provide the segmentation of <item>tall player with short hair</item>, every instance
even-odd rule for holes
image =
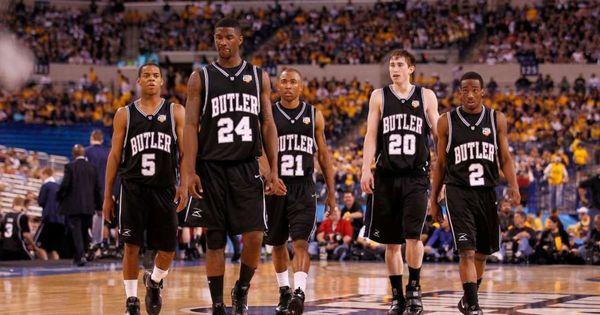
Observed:
[[[273,107],[273,114],[279,138],[279,175],[288,190],[286,196],[271,196],[267,199],[268,229],[265,237],[266,243],[273,246],[273,260],[280,292],[280,302],[276,309],[276,314],[302,314],[305,297],[306,282],[310,265],[310,258],[308,252],[308,243],[315,230],[317,196],[313,177],[314,165],[314,157],[316,156],[325,178],[327,189],[326,205],[330,210],[337,207],[335,198],[334,175],[324,133],[325,123],[322,113],[312,105],[299,100],[303,87],[302,77],[299,71],[289,67],[280,74],[277,84],[278,93],[282,97]],[[290,286],[288,272],[289,257],[287,247],[287,240],[291,237],[295,254],[291,263],[294,273],[294,292]]]
[[[182,147],[182,139],[185,109],[180,104],[168,103],[160,95],[163,80],[160,66],[149,62],[138,69],[138,82],[141,87],[141,98],[116,112],[113,125],[112,145],[107,164],[103,210],[105,219],[111,221],[114,215],[114,201],[112,197],[112,188],[118,170],[122,179],[119,222],[120,239],[124,241],[123,274],[127,300],[125,314],[140,314],[140,309],[137,288],[140,247],[147,245],[151,249],[157,250],[153,271],[144,273],[144,282],[146,289],[145,305],[148,314],[159,314],[162,304],[160,293],[175,252],[177,231],[176,199],[176,188],[178,160]]]
[[[437,200],[444,183],[446,184],[446,208],[456,247],[459,251],[460,259],[459,269],[464,291],[464,295],[459,302],[458,306],[460,313],[469,315],[483,314],[478,303],[477,289],[482,279],[488,254],[499,250],[500,231],[496,197],[494,189],[499,180],[499,164],[508,183],[508,196],[514,207],[520,203],[520,197],[513,160],[509,152],[507,133],[507,122],[504,114],[485,107],[481,101],[485,92],[483,78],[476,72],[466,72],[460,80],[460,91],[461,106],[441,116],[438,122],[438,129],[437,162],[433,170],[433,187],[430,202],[431,215],[440,223],[443,219]]]
[[[429,135],[436,137],[436,124],[439,116],[437,99],[433,91],[410,83],[410,77],[415,69],[415,59],[408,51],[397,50],[390,53],[389,68],[392,84],[372,92],[370,100],[367,127],[364,145],[361,187],[364,192],[369,194],[365,224],[365,235],[376,242],[386,244],[385,260],[393,293],[393,299],[388,314],[402,314],[406,308],[407,314],[422,314],[423,310],[421,298],[420,276],[423,254],[423,245],[420,239],[427,212],[427,196],[429,185],[428,174],[430,154],[428,145]],[[403,264],[401,249],[402,243],[406,243],[406,258],[409,269],[409,279],[406,300],[403,293],[402,282]],[[375,175],[370,171],[374,160],[376,164]]]
[[[277,130],[273,120],[270,98],[271,85],[268,74],[240,57],[240,47],[243,41],[240,25],[236,20],[225,18],[216,23],[214,38],[219,60],[198,71],[194,71],[189,78],[186,108],[186,122],[184,130],[184,152],[182,165],[181,198],[186,198],[188,193],[197,198],[204,198],[207,204],[203,225],[207,227],[207,274],[213,306],[213,314],[225,314],[226,310],[223,301],[224,256],[227,234],[235,235],[242,234],[244,246],[241,258],[240,276],[232,292],[234,314],[248,314],[247,299],[250,282],[259,263],[263,234],[267,224],[264,193],[285,194],[285,187],[278,176],[277,147]],[[263,144],[270,167],[270,174],[267,179],[266,188],[259,170],[258,161]]]

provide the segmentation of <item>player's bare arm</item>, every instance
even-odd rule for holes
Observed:
[[[508,183],[508,196],[513,206],[519,205],[521,196],[520,195],[517,182],[514,162],[509,151],[507,131],[507,122],[504,114],[496,111],[496,122],[498,129],[498,139],[499,159],[500,167]]]
[[[122,157],[123,146],[124,144],[127,125],[127,108],[121,107],[116,111],[113,121],[113,133],[111,143],[111,149],[107,161],[105,180],[105,186],[103,206],[103,215],[105,220],[111,222],[114,215],[114,200],[112,194],[112,189],[117,174],[117,170]]]
[[[179,161],[182,161],[184,153],[183,136],[185,121],[185,108],[180,104],[174,104],[174,110],[175,130],[177,138],[177,143],[179,155]],[[180,186],[177,191],[174,202],[178,204],[178,208],[181,203],[185,204],[187,200],[187,194],[183,195],[182,192],[184,189]],[[181,172],[181,162],[180,164],[180,174]]]
[[[327,188],[327,198],[325,204],[329,209],[333,209],[337,206],[336,202],[335,193],[334,174],[329,149],[327,145],[324,131],[325,129],[325,121],[322,113],[318,110],[316,110],[315,135],[318,150],[317,155],[319,164],[324,176]]]
[[[438,136],[437,127],[437,123],[439,118],[438,105],[438,101],[436,96],[434,92],[429,89],[423,88],[423,98],[425,109],[425,114],[428,121],[431,126],[431,134],[433,138],[434,147],[437,143],[437,134]]]
[[[367,131],[365,137],[363,148],[363,160],[361,180],[361,187],[362,191],[368,194],[372,194],[374,187],[374,178],[371,170],[371,166],[374,160],[376,149],[377,137],[379,122],[381,116],[382,96],[382,89],[378,89],[372,92],[369,103],[369,109],[367,123]]]
[[[198,148],[198,140],[197,136],[200,117],[200,94],[202,91],[202,84],[198,71],[193,71],[188,80],[187,93],[187,98],[184,116],[185,116],[185,121],[183,129],[183,154],[180,166],[181,179],[179,200],[184,200],[188,199],[188,194],[190,194],[195,198],[201,199],[202,188],[199,176],[195,173],[195,159]],[[180,212],[184,207],[186,202],[180,202],[177,209]]]
[[[261,112],[260,110],[261,128],[262,136],[264,140],[263,144],[266,156],[269,162],[270,168],[270,173],[267,182],[267,191],[277,195],[286,195],[286,188],[282,180],[279,179],[278,172],[278,139],[276,126],[274,122],[270,97],[271,91],[271,86],[270,79],[267,73],[263,71],[262,75],[261,100]]]
[[[443,218],[440,207],[438,203],[440,193],[444,182],[447,159],[447,154],[446,150],[448,143],[448,122],[447,117],[448,113],[441,115],[437,122],[437,131],[438,135],[437,140],[437,162],[433,165],[432,174],[432,190],[430,198],[430,215],[438,222],[442,222]]]

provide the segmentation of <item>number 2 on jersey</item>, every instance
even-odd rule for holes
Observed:
[[[302,165],[302,157],[303,156],[299,155],[295,157],[295,159],[293,155],[283,155],[281,158],[281,176],[304,176],[304,171]],[[294,171],[294,161],[296,166]]]
[[[483,186],[485,183],[483,176],[484,172],[482,164],[478,163],[474,163],[476,164],[471,164],[468,169],[470,173],[469,176],[469,181],[471,186]]]
[[[390,155],[414,155],[416,151],[416,139],[415,135],[411,134],[405,134],[403,138],[401,134],[393,134],[389,136],[389,149],[388,151]]]
[[[218,143],[230,143],[234,142],[234,133],[240,136],[243,142],[252,142],[252,129],[250,128],[249,117],[245,116],[240,121],[234,130],[234,122],[231,118],[225,117],[219,119],[217,123],[218,128]]]

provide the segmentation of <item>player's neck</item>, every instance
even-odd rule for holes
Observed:
[[[154,109],[158,106],[159,106],[162,100],[162,98],[160,94],[156,94],[154,95],[142,95],[140,101],[140,106],[145,109]]]
[[[300,106],[300,101],[298,97],[290,102],[287,101],[283,99],[280,100],[280,104],[283,105],[281,106],[287,109],[295,109]]]
[[[217,63],[221,66],[225,68],[234,68],[238,66],[242,63],[242,59],[239,55],[235,55],[228,59],[224,59],[220,57],[217,59]]]
[[[401,95],[405,95],[409,93],[413,86],[410,82],[411,81],[406,81],[404,82],[398,83],[394,83],[393,82],[392,87],[394,90],[395,91]]]
[[[479,114],[481,113],[483,109],[483,105],[482,104],[472,109],[468,109],[465,105],[461,106],[462,111],[463,111],[468,114]]]

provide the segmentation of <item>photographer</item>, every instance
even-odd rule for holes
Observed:
[[[323,221],[319,227],[317,237],[320,249],[327,251],[327,259],[335,259],[344,260],[349,252],[352,243],[353,229],[349,221],[345,220],[341,220],[340,210],[337,208],[331,210],[328,218]]]
[[[533,248],[536,242],[536,233],[532,228],[525,225],[528,216],[523,212],[515,212],[514,219],[514,226],[511,226],[502,241],[501,251],[504,258],[508,261],[516,262],[521,262],[533,254]]]

